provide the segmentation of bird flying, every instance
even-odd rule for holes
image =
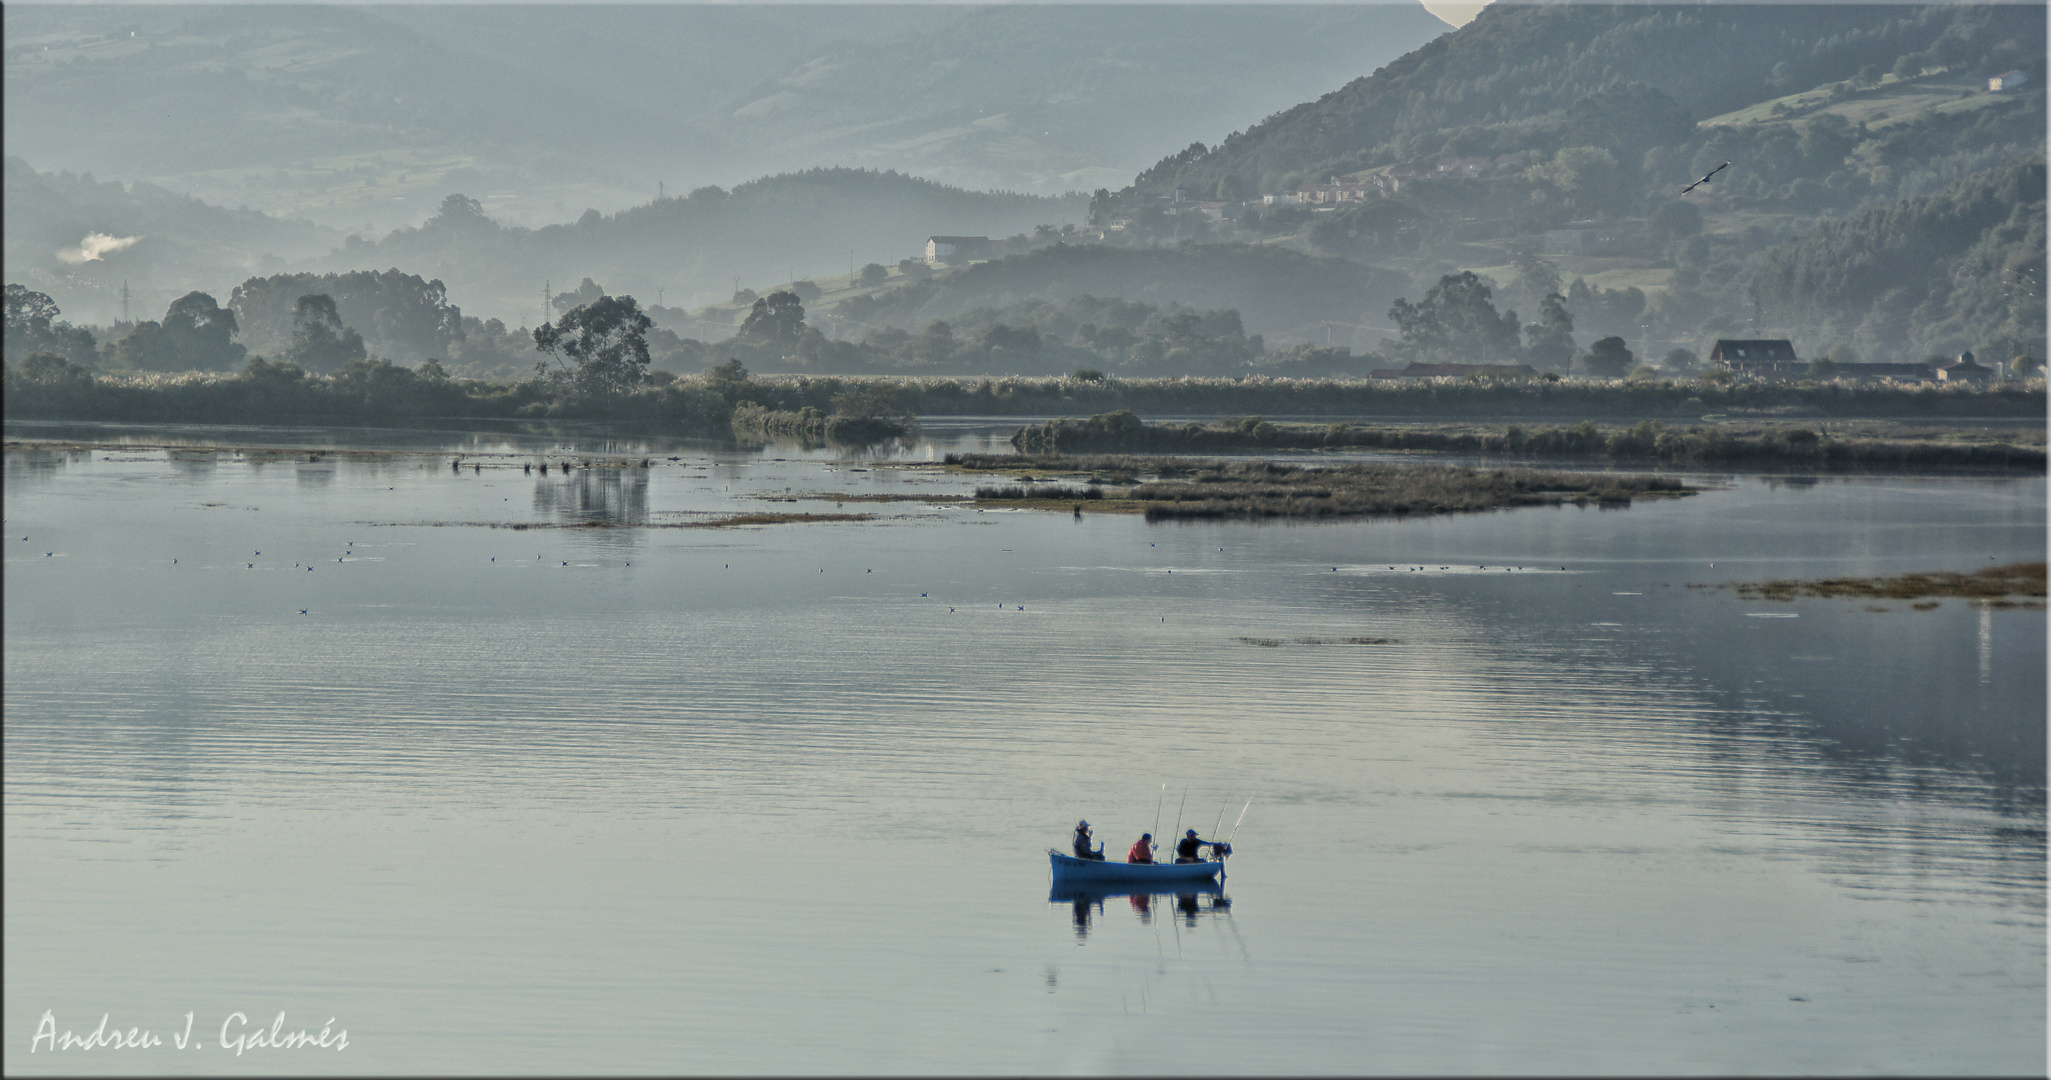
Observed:
[[[1684,195],[1693,190],[1697,186],[1708,183],[1713,176],[1729,166],[1730,162],[1726,161],[1698,180],[1683,188],[1680,194]]]

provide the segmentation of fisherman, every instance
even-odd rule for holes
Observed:
[[[1155,862],[1153,855],[1153,846],[1151,833],[1145,833],[1135,843],[1130,850],[1127,857],[1127,862],[1134,864],[1151,864]]]
[[[1087,820],[1081,820],[1076,827],[1072,843],[1074,856],[1079,859],[1094,861],[1104,861],[1105,857],[1101,844],[1091,847],[1091,828]]]
[[[1201,840],[1195,830],[1186,830],[1184,838],[1178,842],[1176,850],[1176,863],[1191,863],[1203,861],[1199,856],[1199,849],[1204,846],[1212,847],[1214,855],[1229,853],[1229,847],[1221,842]]]

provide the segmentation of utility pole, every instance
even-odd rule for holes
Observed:
[[[542,296],[542,313],[541,324],[547,324],[550,320],[549,310],[551,299],[552,283],[549,279],[545,279],[544,289]]]
[[[663,201],[665,197],[665,188],[664,181],[660,180],[658,182],[658,201]]]
[[[129,310],[129,301],[130,295],[128,281],[124,278],[121,292],[122,308],[122,320],[126,322],[130,321]]]

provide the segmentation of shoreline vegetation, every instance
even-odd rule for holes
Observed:
[[[1555,382],[1445,378],[1390,380],[1248,376],[1119,379],[1092,372],[1050,377],[996,376],[965,377],[757,375],[732,362],[689,377],[654,371],[648,383],[622,391],[594,392],[551,378],[493,381],[450,378],[431,362],[412,369],[377,359],[352,362],[332,374],[311,374],[293,363],[252,359],[241,373],[121,374],[103,376],[51,356],[37,365],[7,365],[0,413],[4,418],[88,422],[386,425],[402,421],[544,419],[585,420],[658,427],[674,435],[735,438],[737,413],[748,431],[831,426],[835,417],[894,421],[913,416],[1076,417],[1115,414],[1427,419],[1693,422],[1707,417],[2043,420],[2048,399],[2043,378],[1981,386],[1836,381],[1563,379]],[[886,424],[843,427],[849,438],[876,438]]]
[[[1963,598],[1982,608],[2044,610],[2047,592],[2046,563],[2039,561],[1991,567],[1969,573],[1945,571],[1870,578],[1833,578],[1810,581],[1784,580],[1750,583],[1727,583],[1714,588],[1733,590],[1741,599],[1787,601],[1804,598],[1929,601],[1941,598]],[[1932,610],[1940,605],[1934,602],[1911,604],[1917,610]],[[1868,607],[1874,611],[1887,611],[1885,607]],[[1690,588],[1711,588],[1696,583]]]
[[[1023,427],[1010,440],[1021,454],[1127,453],[1192,454],[1244,451],[1377,449],[1420,452],[1594,458],[1679,465],[1749,465],[1836,469],[1875,467],[1966,467],[2045,471],[2044,446],[2020,446],[2009,442],[1967,441],[1948,431],[1942,438],[1837,436],[1797,426],[1745,431],[1706,425],[1671,427],[1650,419],[1608,431],[1588,420],[1570,426],[1376,427],[1351,424],[1271,423],[1257,416],[1222,424],[1148,424],[1127,410],[1083,419],[1063,418]]]
[[[1023,472],[1016,485],[978,487],[977,505],[1072,511],[1142,513],[1148,521],[1220,519],[1312,521],[1370,517],[1408,517],[1558,505],[1625,507],[1636,498],[1685,497],[1698,491],[1666,477],[1588,475],[1515,468],[1483,469],[1415,463],[1338,464],[1313,467],[1262,461],[1117,456],[1088,457],[949,454],[944,464],[966,472]],[[1080,488],[1032,474],[1049,473],[1084,482]]]

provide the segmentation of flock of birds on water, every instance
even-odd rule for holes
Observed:
[[[531,475],[538,469],[544,476],[550,472],[551,466],[565,475],[569,475],[575,468],[592,469],[594,464],[589,460],[549,462],[545,459],[539,462],[524,462],[521,467],[524,475]],[[611,463],[610,468],[653,468],[653,458],[644,458],[638,462]],[[354,554],[354,541],[348,541],[344,552],[337,556],[336,563],[345,563],[348,556]],[[464,460],[460,455],[450,461],[451,472],[460,474]],[[1419,572],[1431,570],[1428,565],[1404,566],[1407,572]],[[1027,606],[996,603],[996,608],[1003,611],[1008,605],[1016,611],[1023,612]],[[482,475],[482,462],[471,461],[473,475]],[[311,462],[318,462],[323,459],[320,453],[312,453],[306,459]],[[1504,566],[1499,568],[1506,572],[1526,569],[1522,566],[1514,567]],[[310,608],[298,608],[297,613],[303,616],[310,615]],[[257,565],[254,561],[245,563],[246,569],[255,570]],[[252,549],[252,557],[262,557],[261,549]],[[304,564],[303,568],[310,573],[316,568],[310,564]],[[1449,571],[1455,568],[1448,565],[1437,567],[1443,571]],[[560,560],[560,565],[567,568],[571,565],[568,560]],[[1329,572],[1338,573],[1342,568],[1332,565]],[[930,598],[928,592],[920,592],[920,599]],[[1393,571],[1398,568],[1394,565],[1387,565],[1386,570]],[[537,554],[536,561],[545,561],[545,556]],[[294,561],[293,569],[300,569],[302,564]],[[957,612],[957,607],[951,606],[947,609],[951,613]],[[55,551],[46,552],[46,557],[55,557]],[[497,563],[496,556],[489,556],[489,562]],[[1157,542],[1149,542],[1149,548],[1157,548]],[[873,568],[865,568],[865,573],[874,574]],[[722,569],[731,569],[731,563],[725,563]],[[171,561],[173,565],[179,564],[179,560],[174,557]],[[680,461],[678,457],[670,457],[669,461]],[[1480,570],[1487,571],[1489,567],[1481,565]],[[31,537],[23,536],[22,541],[27,542]],[[1223,553],[1227,549],[1220,547],[1218,552]],[[820,568],[819,573],[826,573],[825,568]],[[630,567],[631,560],[624,563]],[[868,471],[863,468],[853,471]],[[1172,568],[1165,572],[1172,574]]]

